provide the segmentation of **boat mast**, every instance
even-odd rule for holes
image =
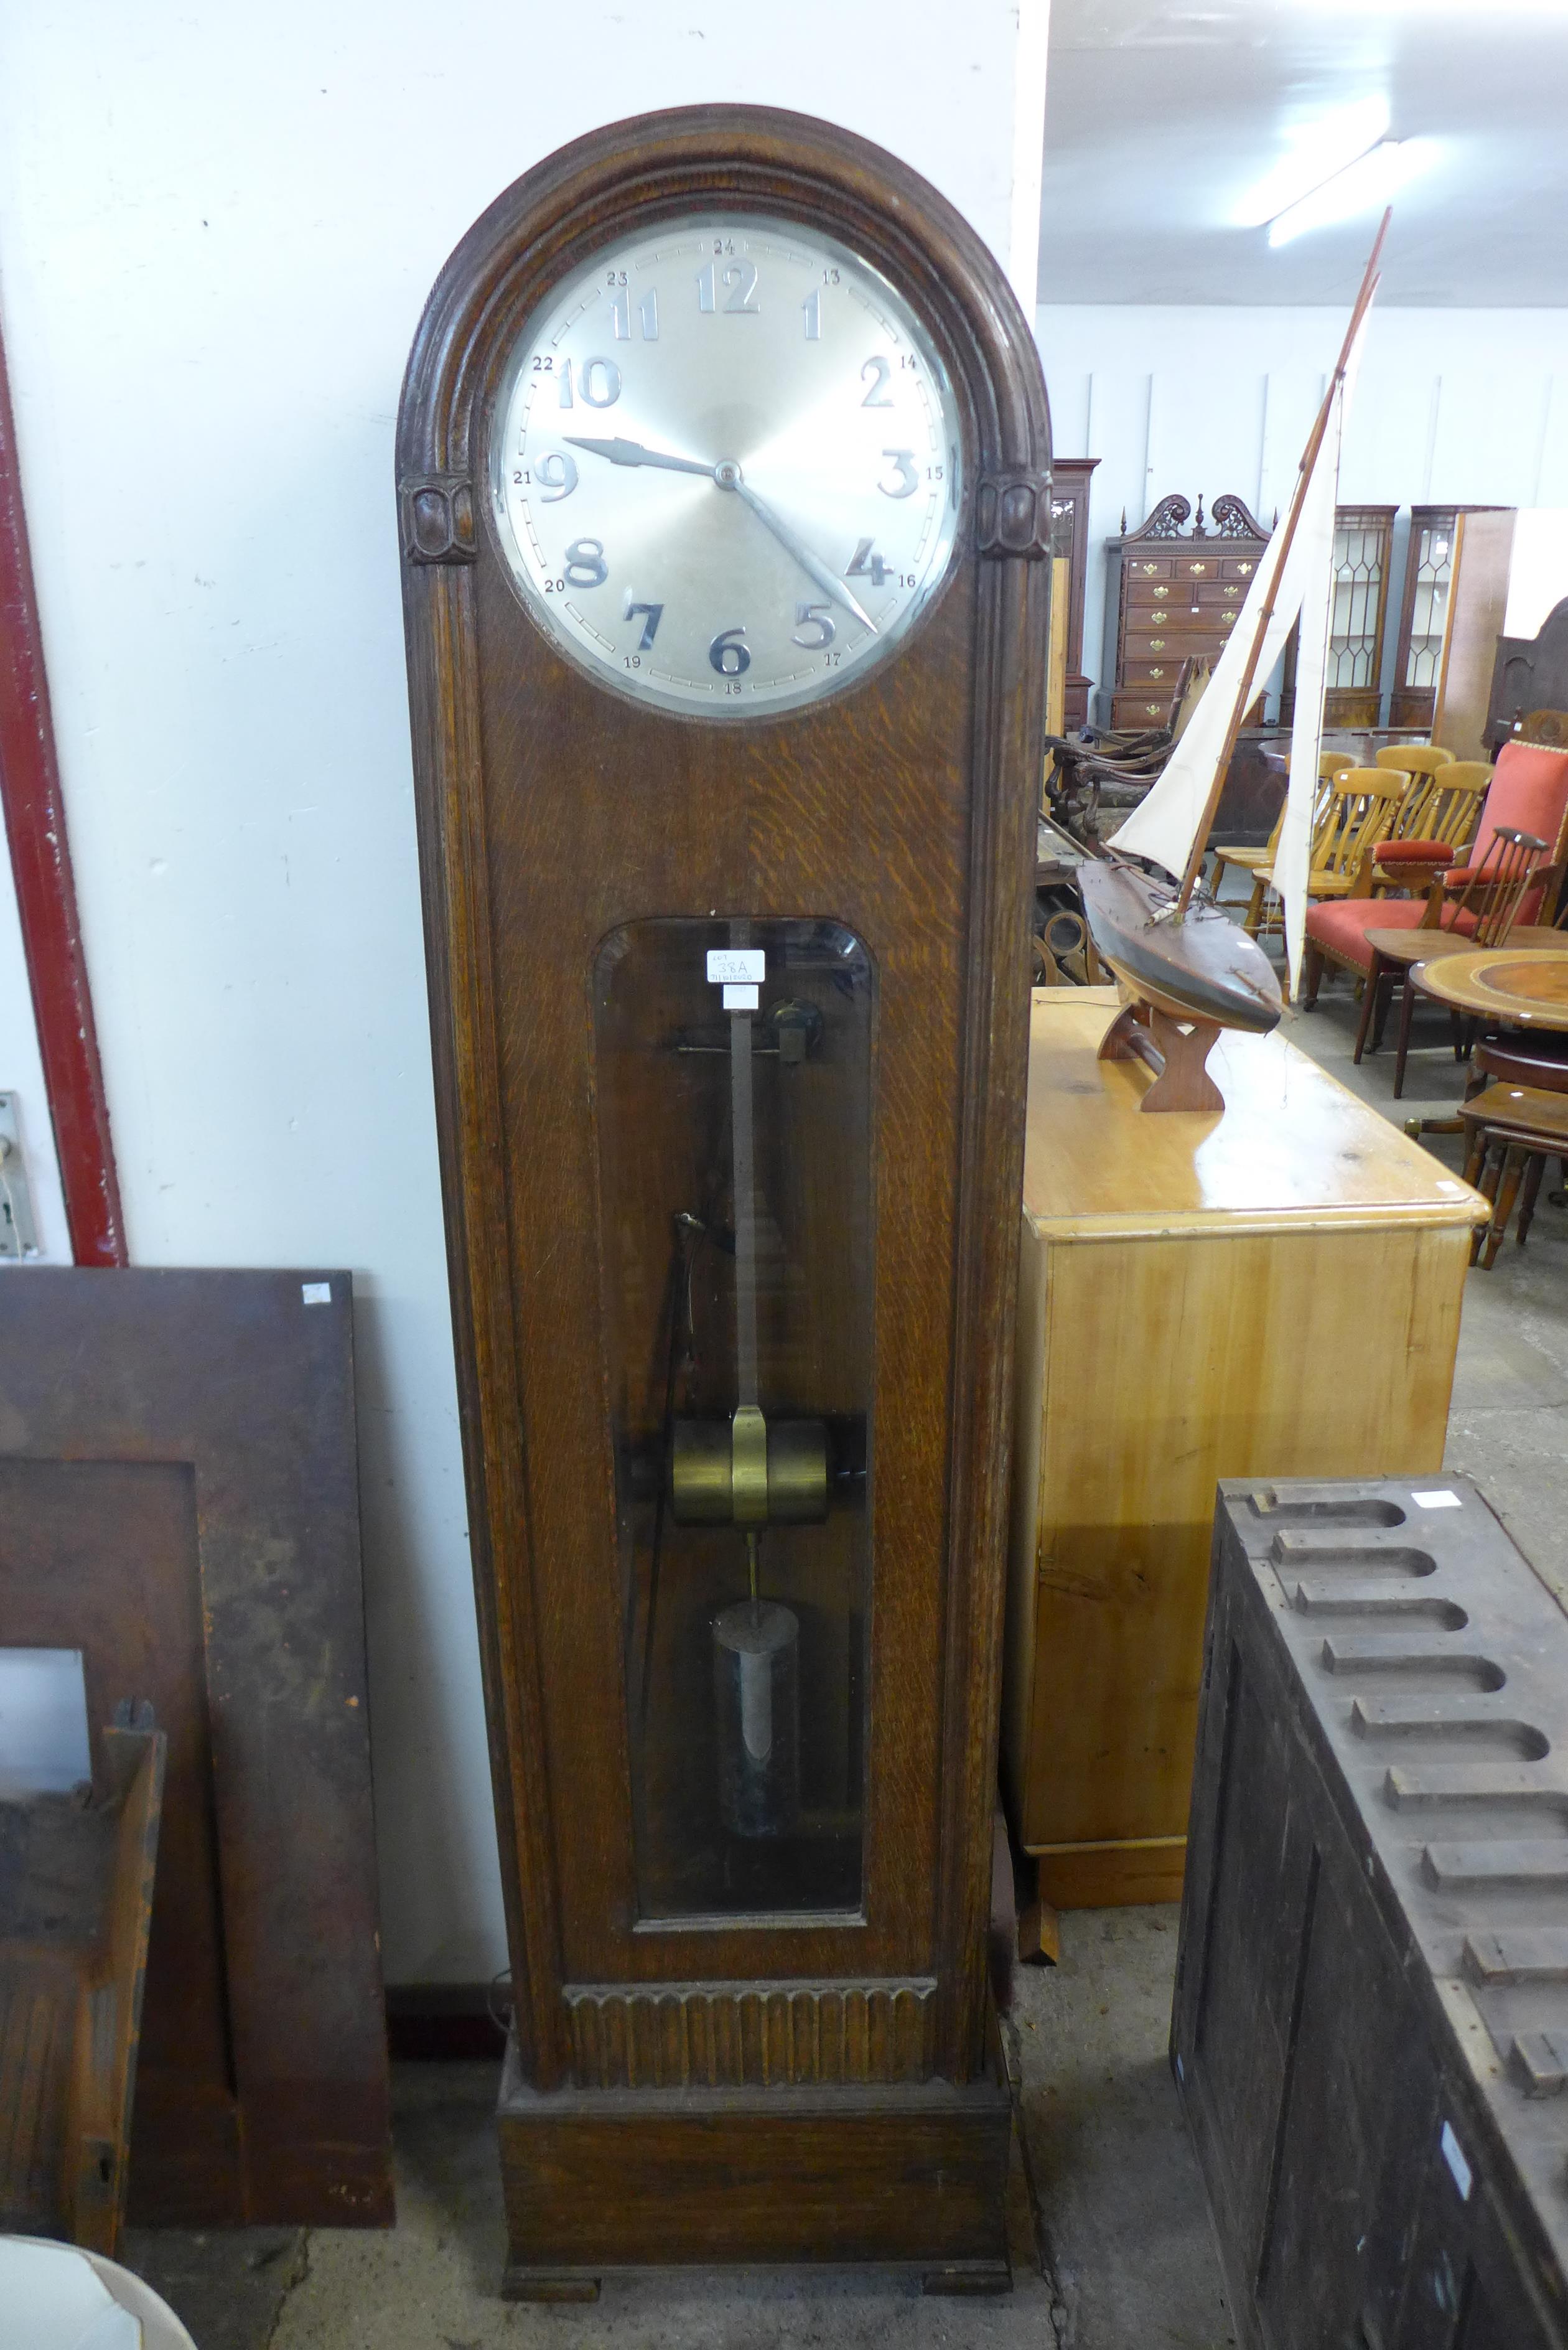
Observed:
[[[1333,376],[1304,449],[1292,500],[1279,534],[1279,546],[1241,684],[1230,719],[1205,806],[1196,830],[1173,913],[1178,920],[1185,914],[1199,873],[1228,770],[1256,678],[1256,669],[1279,588],[1332,412],[1334,400],[1343,382],[1355,338],[1376,289],[1378,262],[1392,213],[1391,206],[1383,215]]]

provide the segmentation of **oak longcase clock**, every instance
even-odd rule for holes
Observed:
[[[413,346],[399,427],[399,494],[437,1078],[473,1548],[516,2009],[499,2112],[514,2294],[586,2295],[606,2269],[673,2261],[896,2260],[948,2286],[1002,2282],[1009,2105],[984,1975],[1035,796],[1041,761],[1051,528],[1045,394],[1030,329],[989,253],[942,199],[886,153],[805,117],[721,107],[642,118],[582,140],[515,183],[469,232],[437,284]]]

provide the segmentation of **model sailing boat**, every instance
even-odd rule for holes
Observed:
[[[1140,1057],[1160,1072],[1140,1106],[1146,1110],[1223,1110],[1224,1101],[1204,1065],[1222,1026],[1265,1034],[1276,1025],[1283,1009],[1279,983],[1263,951],[1199,888],[1204,852],[1243,716],[1260,681],[1267,680],[1299,619],[1300,636],[1287,802],[1273,867],[1274,887],[1283,901],[1290,983],[1296,989],[1303,948],[1312,815],[1319,769],[1323,702],[1333,598],[1333,546],[1343,429],[1390,215],[1385,213],[1333,376],[1306,443],[1290,505],[1271,538],[1205,696],[1156,783],[1109,844],[1107,857],[1081,866],[1077,878],[1095,949],[1115,973],[1127,1001],[1101,1046],[1101,1058]],[[1129,861],[1135,856],[1164,869],[1157,875]]]

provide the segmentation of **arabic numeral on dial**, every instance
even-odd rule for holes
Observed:
[[[868,577],[874,587],[881,588],[889,575],[889,567],[883,557],[875,552],[873,539],[865,538],[858,541],[854,556],[844,576],[847,577]]]
[[[718,633],[709,646],[709,664],[719,675],[728,680],[738,678],[745,673],[751,666],[751,653],[741,640],[745,635],[744,626],[736,626]]]
[[[889,362],[885,357],[873,356],[865,362],[860,371],[862,382],[869,380],[869,388],[861,404],[864,408],[888,408],[895,404],[885,390],[892,372]]]
[[[565,551],[565,574],[566,581],[573,587],[584,588],[603,585],[607,576],[607,566],[604,558],[603,543],[595,538],[584,537],[573,542]]]
[[[574,407],[573,369],[571,359],[566,359],[558,374],[558,406],[564,410]]]
[[[617,340],[630,340],[632,332],[630,296],[625,290],[618,290],[612,294],[609,308],[613,335]],[[637,313],[641,338],[646,341],[657,339],[659,332],[657,291],[651,288],[637,304]],[[625,273],[619,273],[619,286],[625,287]]]
[[[578,378],[578,389],[585,402],[596,408],[607,408],[619,400],[622,388],[622,374],[614,361],[602,358],[590,358],[583,362]],[[570,404],[563,398],[563,405]]]
[[[919,485],[919,476],[913,461],[913,451],[886,448],[882,452],[896,471],[896,479],[890,483],[885,478],[878,481],[877,485],[882,494],[893,498],[901,499],[911,495]]]
[[[795,605],[796,627],[791,640],[806,650],[820,650],[833,643],[836,631],[830,607],[820,603],[801,602]]]
[[[639,640],[637,650],[639,653],[652,649],[664,607],[662,603],[640,602],[633,601],[628,594],[625,606],[623,617],[628,621],[639,616],[643,619],[643,626]]]
[[[749,261],[738,260],[718,273],[716,263],[709,262],[697,275],[700,312],[713,313],[721,308],[727,315],[760,315],[760,306],[754,298],[758,282],[758,268]],[[719,298],[720,288],[724,293],[722,305]]]
[[[821,288],[814,288],[801,306],[805,320],[805,339],[809,340],[821,340]]]
[[[532,469],[535,479],[541,487],[541,503],[556,503],[569,495],[577,487],[578,474],[576,462],[563,452],[546,453]]]

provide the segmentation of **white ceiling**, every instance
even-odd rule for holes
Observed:
[[[1390,137],[1434,141],[1432,166],[1397,197],[1379,301],[1409,306],[1568,306],[1568,0],[1052,0],[1040,277],[1041,300],[1064,303],[1342,304],[1353,296],[1376,222],[1371,213],[1271,250],[1265,229],[1231,224],[1247,191],[1282,161],[1292,131],[1357,99],[1387,99]]]

